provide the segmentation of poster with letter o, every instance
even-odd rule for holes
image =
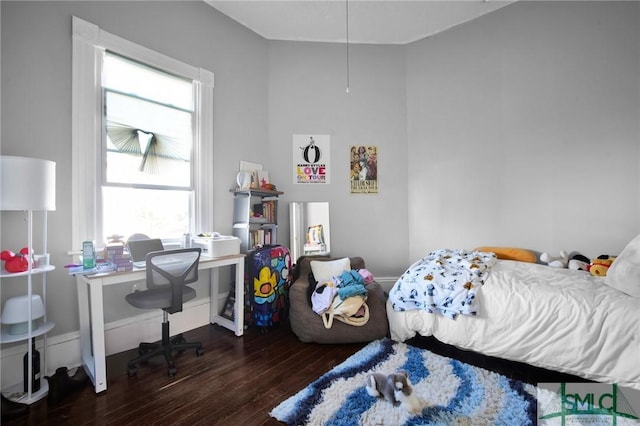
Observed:
[[[294,184],[329,184],[330,156],[330,135],[302,135],[298,134],[293,136],[293,161],[294,171],[293,176]]]

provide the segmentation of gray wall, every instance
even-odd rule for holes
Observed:
[[[410,254],[412,260],[437,247],[474,247],[480,245],[501,245],[531,248],[556,254],[562,249],[580,251],[589,257],[618,253],[640,230],[640,19],[638,2],[523,2],[518,2],[455,29],[408,46],[407,67]]]
[[[78,329],[75,284],[60,267],[70,261],[65,252],[79,244],[70,240],[71,126],[71,15],[75,15],[127,39],[215,73],[214,111],[215,229],[230,234],[232,199],[228,191],[234,184],[239,159],[263,163],[280,190],[286,191],[280,207],[283,243],[288,241],[287,201],[327,201],[331,202],[332,250],[336,256],[360,254],[376,276],[398,276],[409,263],[434,248],[485,245],[513,245],[551,251],[580,250],[590,256],[619,252],[625,243],[640,232],[640,94],[640,20],[638,3],[520,2],[429,39],[406,46],[351,46],[351,93],[345,94],[345,46],[320,43],[268,42],[202,3],[196,2],[1,2],[2,154],[41,157],[58,162],[57,211],[50,213],[49,246],[56,269],[49,282],[49,313],[56,326],[53,336]],[[310,188],[292,184],[292,135],[296,133],[331,134],[331,185]],[[350,195],[348,183],[348,146],[361,143],[379,146],[380,193],[376,195]],[[19,248],[23,239],[13,231],[22,221],[11,213],[2,213],[2,248]],[[118,318],[126,305],[120,293],[109,294],[107,320]],[[2,300],[16,292],[16,285],[2,282]]]
[[[350,93],[346,93],[346,67],[345,46],[319,43],[269,42],[269,118],[270,172],[279,188],[285,192],[280,208],[281,217],[288,218],[287,201],[328,201],[330,205],[331,253],[333,257],[356,255],[362,256],[370,269],[380,276],[397,276],[408,260],[407,232],[408,228],[406,206],[407,194],[406,99],[404,77],[404,48],[396,46],[374,46],[358,45],[350,47]],[[331,138],[330,184],[293,184],[292,134],[329,134]],[[350,164],[350,149],[352,145],[377,145],[379,194],[350,194],[349,178]],[[282,234],[289,235],[289,220],[281,222]]]

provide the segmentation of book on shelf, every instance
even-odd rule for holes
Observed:
[[[265,233],[263,229],[256,229],[258,230],[251,231],[249,236],[250,238],[249,244],[252,248],[253,247],[264,245],[264,235]]]
[[[267,222],[274,223],[276,218],[276,202],[274,201],[263,201],[262,204],[262,211],[263,217],[265,217],[267,221]]]
[[[252,221],[257,222],[276,223],[277,206],[275,201],[263,201],[260,203],[254,204],[252,207],[253,214]]]
[[[270,228],[263,228],[259,229],[250,231],[249,236],[249,247],[257,247],[267,245],[275,244],[274,229]]]

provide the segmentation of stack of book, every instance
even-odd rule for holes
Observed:
[[[117,244],[108,244],[106,248],[106,260],[112,264],[115,272],[131,271],[134,268],[131,259],[130,254],[124,251],[124,245],[115,243]]]
[[[264,197],[262,205],[263,216],[268,223],[276,223],[276,210],[277,206],[276,201],[268,197]]]
[[[274,229],[270,227],[266,227],[255,230],[250,231],[249,236],[249,247],[261,247],[265,245],[269,245],[274,244],[275,239],[273,235],[274,235]]]

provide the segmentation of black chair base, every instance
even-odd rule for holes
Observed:
[[[162,323],[162,341],[155,343],[140,343],[138,351],[140,356],[128,362],[128,377],[136,375],[138,367],[138,365],[160,355],[164,355],[166,361],[168,366],[168,376],[172,377],[176,374],[177,370],[174,363],[173,356],[174,352],[181,352],[188,349],[196,349],[196,356],[201,356],[204,352],[201,342],[187,342],[181,334],[177,335],[172,338],[169,337],[169,322],[167,321]]]

